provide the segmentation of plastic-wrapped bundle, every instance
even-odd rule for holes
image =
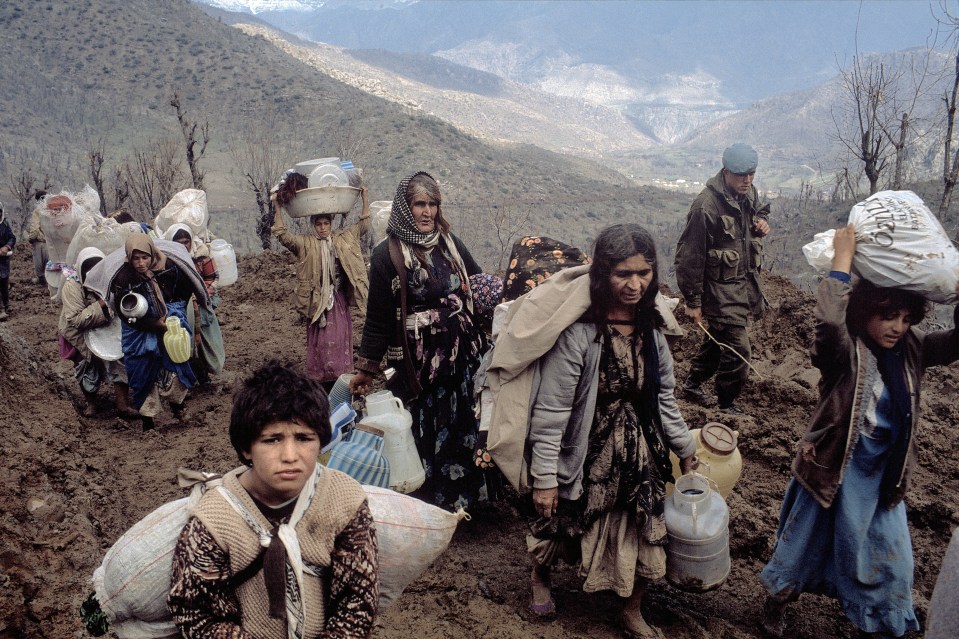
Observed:
[[[48,247],[48,252],[50,260],[55,263],[65,263],[66,254],[72,239],[79,225],[84,209],[76,204],[72,195],[65,192],[58,195],[49,195],[45,197],[40,212],[40,222]]]
[[[918,294],[933,302],[950,304],[956,301],[955,291],[959,276],[959,253],[937,219],[919,197],[911,191],[881,191],[852,207],[847,221],[856,228],[856,250],[853,261],[853,270],[875,286],[907,290]],[[817,270],[828,271],[833,253],[832,241],[833,231],[816,234],[814,241],[803,247],[807,260]]]
[[[207,231],[208,215],[207,195],[204,190],[194,189],[186,189],[177,193],[159,212],[152,226],[162,235],[175,223],[185,224],[190,227],[194,235],[204,237]]]
[[[82,216],[65,256],[65,263],[77,267],[75,261],[80,251],[87,247],[96,247],[106,255],[119,248],[123,247],[128,236],[132,233],[142,232],[138,224],[134,223],[121,224],[111,218],[104,218],[97,214],[87,214]]]
[[[386,232],[391,211],[392,201],[375,201],[370,203],[370,210],[371,220],[374,236],[374,242],[378,243],[386,237]]]
[[[93,188],[88,185],[84,185],[84,188],[73,196],[75,205],[79,207],[83,213],[94,214],[100,214],[100,207],[101,201],[98,193]]]

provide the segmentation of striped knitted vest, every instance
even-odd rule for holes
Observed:
[[[305,564],[329,568],[336,538],[355,516],[366,496],[361,486],[344,473],[325,468],[319,473],[315,495],[310,506],[295,528]],[[234,575],[251,564],[262,551],[257,535],[217,490],[211,490],[202,497],[194,514],[212,534],[217,543],[229,556],[231,569]],[[269,617],[268,597],[261,571],[238,587],[237,594],[240,605],[243,629],[256,639],[286,639],[286,620]],[[325,628],[325,605],[329,576],[317,577],[306,574],[304,578],[303,591],[306,613],[304,637],[317,637]],[[272,528],[237,479],[247,469],[239,469],[224,476],[223,485],[244,504],[266,529]]]

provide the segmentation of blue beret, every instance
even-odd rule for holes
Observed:
[[[758,153],[750,146],[743,143],[736,143],[725,149],[722,158],[723,167],[734,174],[742,175],[755,172],[758,164]]]

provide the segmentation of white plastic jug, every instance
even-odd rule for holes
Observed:
[[[697,473],[690,473],[677,479],[675,491],[666,499],[665,514],[668,542],[666,579],[677,588],[693,592],[704,592],[720,586],[728,577],[730,570],[729,537],[728,528],[729,514],[728,507],[719,492],[711,487],[711,481],[706,477]]]
[[[232,285],[237,281],[238,273],[235,253],[233,247],[223,239],[215,239],[210,244],[210,250],[211,256],[217,268],[219,276],[215,286],[220,287]]]
[[[412,418],[400,399],[396,397],[389,391],[380,391],[366,396],[366,414],[359,423],[378,428],[384,432],[384,441],[383,454],[390,462],[390,488],[402,493],[410,493],[421,487],[425,481],[425,473],[412,432]]]

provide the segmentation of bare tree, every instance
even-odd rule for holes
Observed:
[[[936,35],[932,35],[925,48],[892,54],[897,70],[884,95],[883,116],[877,119],[877,124],[889,145],[893,163],[893,175],[889,185],[892,190],[903,189],[909,149],[930,133],[929,127],[924,126],[920,104],[931,98],[930,91],[936,80],[933,70],[933,56],[936,51]]]
[[[201,125],[196,121],[188,120],[186,113],[182,108],[178,93],[174,92],[170,105],[175,109],[186,147],[186,157],[192,180],[193,188],[203,189],[204,172],[200,170],[198,163],[204,154],[210,138],[209,133],[209,121],[205,122]]]
[[[942,97],[945,108],[945,131],[943,137],[943,192],[938,211],[938,218],[943,219],[950,206],[953,192],[959,178],[959,148],[953,149],[956,122],[957,100],[959,96],[959,17],[951,16],[948,12],[944,12],[944,16],[939,20],[951,25],[952,32],[950,37],[955,47],[952,88]]]
[[[356,126],[353,119],[343,119],[338,124],[330,126],[326,131],[324,138],[340,159],[353,161],[358,166],[363,164],[361,156],[362,150],[369,147],[368,138]]]
[[[23,149],[16,149],[8,165],[18,167],[9,174],[9,191],[18,205],[14,211],[8,210],[11,226],[16,229],[18,235],[23,235],[33,209],[34,195],[38,190],[50,190],[53,184],[50,174],[42,168],[42,163]]]
[[[936,39],[932,36],[924,49],[894,54],[885,58],[874,55],[866,56],[859,54],[857,25],[856,38],[856,53],[851,64],[840,72],[840,82],[846,97],[846,109],[842,114],[832,113],[838,141],[859,162],[869,183],[869,195],[878,191],[881,177],[892,161],[893,173],[888,186],[894,189],[902,188],[909,148],[926,130],[913,121],[918,105],[928,92],[931,78],[930,70]]]
[[[520,236],[528,226],[532,211],[532,205],[519,203],[505,203],[498,205],[487,203],[487,215],[489,227],[493,230],[498,254],[496,258],[497,270],[502,270],[511,249],[513,241]]]
[[[112,205],[108,210],[110,212],[125,208],[130,196],[130,188],[122,167],[116,166],[113,173],[113,187],[112,191],[113,197]]]
[[[893,90],[893,80],[882,62],[875,58],[864,58],[857,55],[850,66],[841,73],[841,83],[848,100],[848,111],[843,118],[834,112],[833,117],[838,140],[852,156],[862,163],[865,174],[869,182],[869,194],[876,193],[881,174],[887,168],[889,139],[883,132],[883,121],[886,116],[885,105],[889,92]]]
[[[92,180],[100,200],[100,212],[102,216],[107,216],[105,187],[103,174],[105,149],[104,141],[101,137],[88,152],[87,156],[89,161],[89,166]]]
[[[110,213],[124,207],[130,196],[130,188],[123,167],[115,166],[109,176],[105,174],[106,165],[105,152],[106,148],[102,137],[91,148],[87,154],[91,178],[95,188],[100,198],[100,209],[101,215],[106,216]]]
[[[134,149],[133,157],[125,163],[123,173],[129,193],[129,198],[134,210],[130,213],[144,222],[153,217],[176,193],[186,187],[179,158],[177,141],[167,138],[154,141],[147,150]]]
[[[241,188],[253,195],[259,214],[257,218],[256,231],[263,249],[271,249],[271,229],[274,217],[270,199],[270,189],[282,176],[285,169],[293,165],[301,144],[295,136],[292,128],[281,126],[282,121],[271,108],[266,111],[251,115],[245,126],[241,127],[239,135],[228,140],[228,148],[239,175],[238,183]]]

